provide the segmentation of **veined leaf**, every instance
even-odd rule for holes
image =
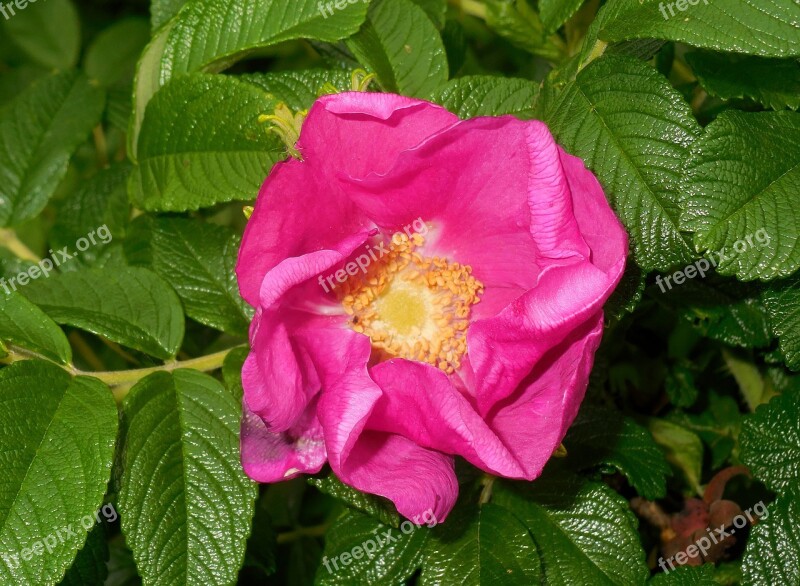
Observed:
[[[637,261],[644,270],[665,269],[688,262],[693,256],[678,227],[681,167],[690,146],[700,134],[700,129],[687,104],[662,76],[648,65],[630,57],[606,56],[591,63],[557,94],[551,89],[547,92],[544,117],[557,139],[569,152],[582,158],[602,183],[613,206],[632,236]]]
[[[308,69],[308,70],[247,74],[241,76],[237,79],[254,85],[267,92],[266,98],[274,104],[271,108],[282,102],[294,111],[307,110],[322,93],[325,85],[330,84],[340,92],[349,91],[351,87],[351,71],[335,69]]]
[[[366,586],[377,584],[400,584],[409,579],[419,567],[422,559],[422,549],[429,536],[429,531],[425,526],[419,527],[406,520],[405,531],[382,523],[370,516],[349,510],[340,516],[326,534],[324,555],[321,566],[317,572],[316,583],[326,586],[340,585],[345,586],[355,585]]]
[[[440,34],[425,12],[410,0],[375,0],[370,6],[367,20],[359,32],[347,40],[347,45],[362,64],[375,72],[382,87],[385,91],[420,97],[424,97],[448,79],[448,62]]]
[[[141,128],[137,152],[137,164],[130,179],[129,188],[131,199],[147,210],[168,211],[194,210],[228,201],[254,199],[274,162],[287,157],[285,148],[275,135],[267,132],[267,128],[258,122],[259,115],[273,112],[274,104],[256,87],[228,76],[208,74],[194,74],[175,79],[158,93],[150,103]]]
[[[800,583],[800,486],[796,485],[792,491],[780,497],[768,507],[768,516],[760,522],[752,529],[742,564],[743,576],[742,584],[749,586],[795,584]]]
[[[160,372],[147,377],[132,389],[124,404],[124,423],[126,430],[124,465],[119,503],[123,532],[136,560],[139,572],[146,584],[184,584],[227,585],[233,583],[243,560],[256,494],[256,485],[245,476],[240,464],[239,437],[240,403],[215,379],[196,371],[180,369],[171,374]]]
[[[328,14],[326,0],[293,0],[290,6],[285,0],[190,0],[173,19],[159,30],[143,53],[137,71],[134,103],[135,113],[130,140],[131,151],[135,153],[139,130],[148,103],[157,90],[174,76],[198,71],[217,72],[266,47],[285,41],[302,38],[333,42],[355,33],[365,19],[367,6],[364,2],[348,3],[340,10],[329,0],[332,11]]]
[[[176,294],[160,277],[144,268],[115,268],[107,271],[96,269],[67,273],[33,282],[25,287],[23,294],[58,323],[79,328],[104,337],[110,340],[163,359],[173,358],[180,347],[184,332],[183,310]]]
[[[126,257],[131,264],[150,268],[171,284],[182,300],[188,316],[203,324],[234,334],[245,335],[253,312],[239,295],[235,272],[240,239],[233,231],[221,226],[180,218],[142,218],[133,224],[132,231],[125,243]]]
[[[763,482],[772,490],[781,493],[793,485],[800,487],[800,430],[797,423],[800,418],[800,392],[786,392],[770,400],[768,404],[760,406],[753,414],[745,418],[740,438],[742,462],[749,467],[754,476]]]
[[[790,279],[773,283],[763,291],[762,296],[769,318],[770,326],[779,339],[781,351],[785,357],[787,366],[793,370],[800,370],[800,279],[795,277]]]
[[[638,523],[626,500],[604,484],[587,482],[567,475],[555,475],[548,478],[547,473],[533,483],[495,484],[492,501],[508,510],[527,526],[537,547],[544,571],[544,583],[554,586],[572,586],[576,584],[588,584],[628,586],[644,584],[649,572],[645,563],[645,554],[641,546],[637,529]]]
[[[102,503],[112,466],[117,428],[117,410],[110,389],[95,379],[83,377],[73,378],[61,368],[42,361],[23,361],[0,370],[0,457],[3,463],[3,479],[0,486],[0,581],[4,584],[54,584],[62,577],[86,539],[88,531],[97,524],[95,514]]]
[[[538,91],[538,86],[532,81],[521,79],[513,79],[484,75],[462,77],[453,80],[435,90],[430,98],[434,102],[443,106],[463,119],[480,116],[496,116],[511,114],[523,119],[534,118],[534,104]]]
[[[800,62],[796,59],[773,59],[708,52],[694,52],[686,55],[686,59],[699,79],[702,86],[710,94],[726,100],[745,98],[750,98],[774,110],[789,108],[796,110],[800,107]]]
[[[71,154],[87,137],[102,115],[104,97],[101,91],[92,87],[84,76],[74,71],[50,76],[37,81],[0,112],[0,226],[16,225],[36,216],[45,206],[66,173]]]
[[[420,579],[420,586],[430,586],[442,584],[461,584],[466,585],[497,584],[525,586],[542,582],[542,568],[536,546],[527,528],[510,511],[490,502],[478,508],[473,505],[456,508],[440,528],[441,532],[433,531],[425,546],[422,572]]]
[[[704,48],[770,57],[800,56],[800,35],[797,30],[800,25],[800,4],[792,0],[704,0],[694,3],[684,2],[685,9],[681,11],[676,2],[665,2],[661,0],[613,0],[605,9],[609,13],[604,19],[600,38],[606,41],[619,41],[637,38],[652,38],[678,41]]]
[[[552,33],[558,29],[577,12],[583,4],[584,0],[539,0],[539,6],[540,16],[546,31]]]
[[[9,294],[0,291],[0,340],[13,343],[65,364],[71,363],[72,357],[71,347],[64,333],[58,325],[40,309],[20,294],[13,291]]]
[[[796,204],[797,193],[800,189],[800,113],[786,112],[748,113],[727,111],[706,128],[704,135],[693,146],[686,167],[684,209],[680,224],[684,229],[695,232],[694,241],[698,252],[710,251],[722,256],[717,263],[720,274],[736,275],[740,280],[767,279],[790,275],[800,267],[800,213]]]
[[[331,474],[324,478],[310,478],[308,482],[322,492],[342,501],[352,508],[362,512],[377,519],[382,523],[394,527],[400,527],[400,517],[392,503],[378,496],[361,492],[341,482],[332,472]]]

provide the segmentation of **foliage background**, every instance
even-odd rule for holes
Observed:
[[[0,559],[0,582],[11,584],[565,584],[800,584],[800,377],[800,114],[800,4],[795,0],[713,0],[667,14],[653,0],[376,0],[341,4],[324,17],[316,0],[46,0],[0,21],[0,270],[7,280],[101,226],[108,226],[114,241],[79,254],[48,278],[39,278],[0,299],[0,553],[16,553],[111,502],[121,518],[59,541],[52,551],[14,564]],[[233,272],[246,206],[275,162],[287,156],[285,146],[257,120],[281,104],[306,110],[320,93],[346,90],[356,68],[378,75],[371,88],[431,99],[463,117],[508,114],[547,121],[559,142],[594,170],[632,237],[632,262],[607,311],[607,328],[584,407],[564,442],[568,456],[552,460],[541,479],[531,484],[489,479],[460,465],[461,501],[446,524],[414,534],[330,574],[320,563],[401,522],[388,503],[346,488],[325,470],[317,477],[258,487],[241,474],[238,449],[242,365],[251,311],[238,296]],[[703,566],[662,574],[656,563],[687,500],[700,497],[717,473],[744,463],[753,475],[734,477],[724,495],[744,509],[764,500],[770,515],[730,540],[730,548]],[[662,293],[655,280],[760,231],[770,234],[770,242],[733,256],[711,273]]]

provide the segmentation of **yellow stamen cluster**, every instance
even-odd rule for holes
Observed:
[[[399,232],[393,238],[390,251],[367,267],[365,274],[353,276],[345,282],[340,294],[344,310],[351,316],[350,325],[356,331],[369,336],[378,358],[399,357],[429,363],[448,373],[452,373],[460,367],[462,358],[466,351],[466,336],[471,306],[479,302],[485,286],[472,275],[472,268],[440,257],[424,257],[415,250],[424,244],[424,239],[419,233],[408,236]]]

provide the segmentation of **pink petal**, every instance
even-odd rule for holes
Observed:
[[[525,478],[529,480],[536,478],[562,440],[577,414],[587,387],[595,353],[601,341],[603,325],[602,311],[584,325],[571,333],[568,337],[541,359],[514,395],[494,407],[487,418],[487,422],[503,443],[511,447],[516,457],[526,468]]]
[[[458,118],[442,108],[426,102],[389,94],[365,93],[346,93],[322,97],[314,104],[304,124],[297,147],[302,153],[304,161],[292,159],[276,164],[259,192],[254,211],[246,227],[237,265],[237,273],[242,296],[253,306],[257,305],[259,288],[266,273],[287,257],[298,256],[321,249],[331,249],[335,243],[354,233],[373,226],[332,179],[337,172],[359,173],[367,169],[379,169],[391,165],[400,152],[414,146],[439,129],[457,122]]]
[[[295,426],[283,433],[274,433],[269,431],[260,417],[251,412],[245,400],[241,434],[242,464],[246,474],[254,480],[265,483],[282,481],[303,473],[313,474],[319,471],[326,462],[326,454],[323,437],[322,429],[316,416],[316,402],[311,403]]]
[[[523,122],[511,117],[469,119],[443,130],[415,148],[401,153],[394,166],[384,174],[372,173],[362,177],[340,175],[353,200],[387,235],[420,217],[431,226],[423,254],[445,256],[451,260],[472,266],[475,276],[486,285],[486,292],[474,311],[475,318],[492,316],[514,299],[536,285],[538,274],[548,264],[589,258],[589,250],[580,233],[572,211],[572,197],[563,173],[558,148],[545,125],[538,122]]]
[[[511,394],[546,353],[565,339],[575,330],[598,314],[620,278],[625,259],[621,258],[612,274],[605,273],[586,261],[566,266],[553,265],[543,272],[536,287],[527,292],[494,317],[476,321],[469,327],[467,336],[468,342],[469,364],[474,373],[475,393],[480,413],[485,416],[494,405]]]
[[[383,392],[370,417],[368,425],[370,429],[399,434],[411,439],[418,445],[450,454],[459,455],[483,470],[502,476],[520,478],[526,476],[524,463],[517,460],[512,449],[502,443],[495,433],[477,412],[469,400],[454,387],[449,377],[442,371],[429,365],[406,360],[397,359],[380,363],[371,369],[372,376]]]
[[[456,503],[458,492],[458,482],[455,474],[453,458],[436,451],[422,448],[413,441],[399,435],[368,431],[360,435],[351,452],[350,456],[336,472],[342,480],[360,490],[382,496],[391,500],[401,515],[412,520],[425,518],[432,513],[437,522],[443,522]]]
[[[370,377],[367,368],[371,347],[368,337],[350,332],[350,346],[337,348],[324,375],[325,391],[321,398],[318,412],[325,434],[325,440],[332,469],[342,481],[360,490],[392,499],[401,515],[412,519],[431,510],[439,521],[444,520],[455,503],[458,491],[452,458],[419,446],[409,439],[398,435],[371,431],[365,428],[376,402],[381,396],[381,390]],[[403,482],[402,478],[414,478],[413,482]]]
[[[381,173],[391,167],[401,152],[413,148],[433,134],[458,122],[458,117],[441,107],[428,102],[392,94],[355,92],[322,96],[310,110],[297,146],[306,160],[318,166],[318,172],[327,173],[330,178],[339,173],[356,176],[371,172]]]
[[[251,410],[262,418],[272,432],[281,432],[291,428],[320,388],[320,382],[310,349],[303,342],[302,331],[307,330],[314,332],[327,328],[341,331],[346,318],[340,308],[339,314],[324,315],[325,298],[321,288],[313,277],[340,263],[365,241],[367,233],[362,231],[334,245],[334,250],[322,250],[299,257],[286,259],[268,273],[261,284],[259,308],[252,324],[250,333],[251,351],[243,367],[242,380],[246,399]]]
[[[594,265],[606,272],[613,274],[616,270],[619,259],[628,256],[628,237],[621,223],[610,206],[600,184],[594,174],[586,168],[582,160],[565,152],[559,147],[561,164],[563,165],[572,195],[573,209],[581,234],[591,250],[591,259]]]

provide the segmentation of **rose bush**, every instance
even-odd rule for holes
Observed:
[[[593,174],[556,144],[545,124],[506,116],[462,120],[437,105],[397,95],[353,92],[321,97],[311,108],[296,147],[301,157],[276,164],[262,187],[244,236],[237,267],[241,294],[257,311],[250,330],[251,349],[243,370],[244,404],[241,459],[248,475],[263,483],[319,471],[327,461],[345,484],[392,499],[400,513],[410,518],[431,508],[442,521],[454,505],[458,490],[453,457],[459,455],[487,473],[513,478],[535,479],[565,435],[580,406],[603,327],[603,305],[621,278],[628,249],[627,237]]]

